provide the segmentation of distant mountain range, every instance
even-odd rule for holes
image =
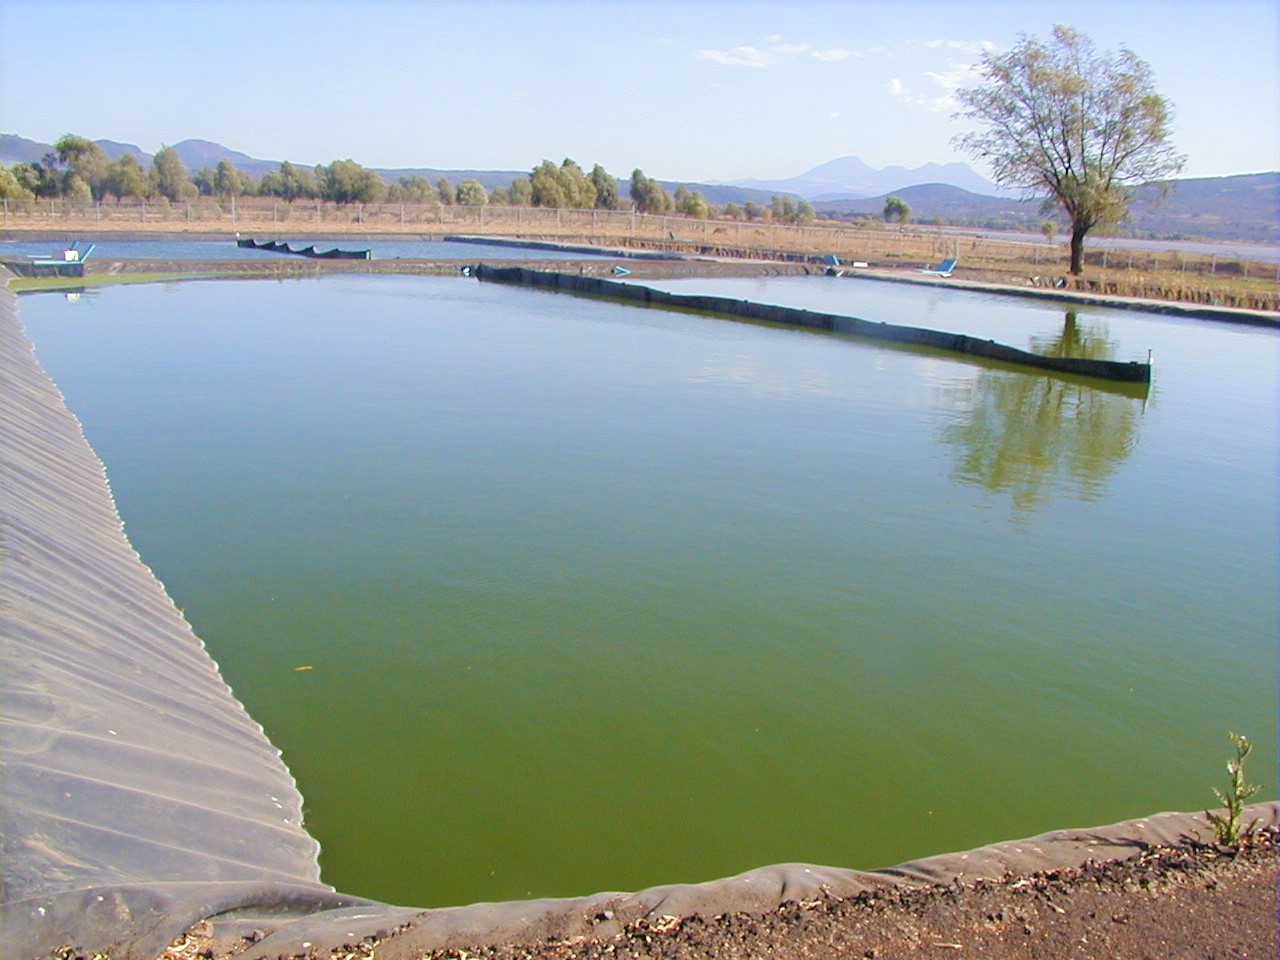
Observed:
[[[794,194],[814,202],[882,196],[919,184],[948,184],[979,195],[1010,195],[963,163],[936,164],[931,163],[915,168],[891,166],[876,170],[855,156],[846,156],[819,165],[795,177],[777,180],[729,180],[730,185],[776,193]]]
[[[790,194],[810,200],[822,215],[833,217],[880,216],[888,194],[896,194],[910,205],[914,219],[996,229],[1038,230],[1044,218],[1039,199],[1023,200],[999,188],[962,163],[930,164],[914,168],[892,166],[877,170],[851,155],[819,165],[793,178],[778,180],[742,180],[709,183],[662,181],[668,191],[682,185],[700,192],[713,205],[754,202],[766,206],[774,194]],[[1280,172],[1225,177],[1179,180],[1165,203],[1156,203],[1157,188],[1140,191],[1124,233],[1167,238],[1189,237],[1280,244]],[[172,145],[191,173],[226,159],[254,179],[279,168],[279,161],[261,160],[210,141],[190,138]],[[473,178],[490,190],[507,186],[530,170],[454,170],[431,168],[372,168],[391,184],[403,177],[423,176],[434,184],[442,176],[455,184]],[[52,145],[0,133],[0,165],[39,161],[53,149]],[[98,140],[113,161],[128,152],[145,167],[153,157],[133,144]],[[300,167],[314,164],[295,161]]]

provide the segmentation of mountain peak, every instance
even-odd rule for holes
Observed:
[[[944,164],[929,163],[913,169],[898,165],[875,169],[856,156],[849,155],[826,162],[792,178],[777,180],[738,180],[730,182],[736,186],[796,194],[807,199],[843,197],[858,198],[878,196],[923,183],[945,183],[980,195],[995,195],[1001,192],[997,186],[979,175],[966,164],[958,161]]]

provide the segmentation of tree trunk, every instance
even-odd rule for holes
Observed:
[[[1084,239],[1089,227],[1081,224],[1073,224],[1070,242],[1070,274],[1075,275],[1081,274],[1083,269],[1083,247]]]

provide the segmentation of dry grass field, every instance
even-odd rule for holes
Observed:
[[[234,202],[204,198],[178,203],[135,201],[80,205],[63,201],[6,202],[0,227],[8,236],[39,234],[56,237],[81,233],[242,234],[261,238],[302,239],[319,236],[397,236],[436,239],[455,234],[485,235],[693,253],[727,258],[813,260],[828,255],[881,267],[919,268],[953,256],[961,261],[956,277],[1003,284],[1050,286],[1060,279],[1071,290],[1270,311],[1278,310],[1276,267],[1248,259],[1132,249],[1087,248],[1086,271],[1079,277],[1067,276],[1064,245],[973,236],[941,227],[822,221],[803,226],[757,221],[711,220],[639,215],[626,211],[422,204],[336,204],[301,200],[290,203],[263,198],[239,198]]]

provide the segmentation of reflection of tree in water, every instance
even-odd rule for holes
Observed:
[[[949,388],[947,397],[957,416],[941,430],[941,439],[959,449],[952,476],[960,482],[981,485],[994,492],[1008,493],[1018,511],[1030,510],[1048,501],[1057,490],[1089,501],[1101,496],[1106,482],[1136,444],[1136,427],[1147,389],[1146,385],[1110,384],[1095,380],[1025,373],[1002,369],[982,369],[975,378]],[[1081,325],[1074,311],[1067,313],[1061,335],[1031,338],[1031,350],[1045,355],[1113,359],[1115,348],[1104,326]]]
[[[1107,360],[1114,360],[1115,342],[1108,337],[1109,331],[1105,324],[1079,324],[1076,311],[1070,310],[1065,313],[1062,331],[1054,336],[1031,336],[1029,351],[1046,356]]]

